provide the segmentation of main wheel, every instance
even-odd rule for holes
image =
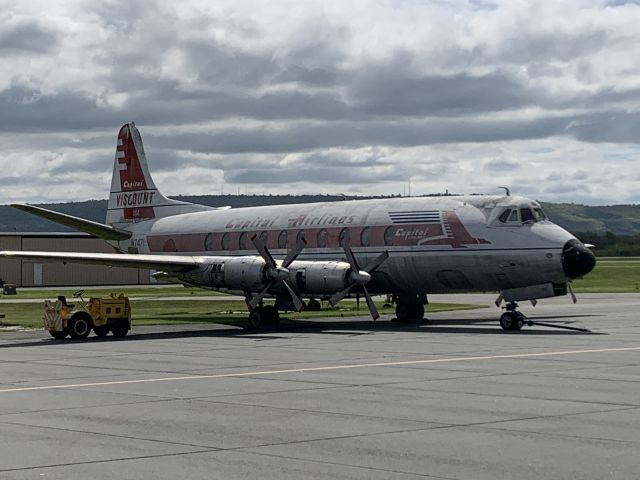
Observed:
[[[108,325],[104,325],[102,326],[94,326],[93,330],[95,334],[99,337],[106,337],[110,331],[110,329]]]
[[[92,327],[92,320],[89,314],[83,312],[79,312],[74,314],[69,321],[69,333],[72,339],[82,339],[87,337],[91,331]]]
[[[263,308],[263,315],[262,324],[270,326],[278,326],[280,322],[280,318],[278,310],[273,305],[268,305]]]
[[[396,316],[398,321],[404,322],[409,320],[411,315],[411,312],[410,305],[403,303],[397,303],[395,310]]]
[[[264,311],[262,307],[257,307],[252,310],[249,314],[248,320],[249,322],[249,326],[254,329],[258,329],[262,325],[264,318]]]
[[[414,304],[398,303],[395,310],[396,314],[397,320],[401,322],[417,322],[422,320],[424,315],[424,306],[420,304]]]
[[[512,331],[519,330],[523,327],[524,321],[521,315],[518,315],[518,313],[509,311],[502,314],[500,318],[500,324],[503,330],[508,330]]]
[[[124,320],[117,320],[113,322],[110,328],[112,332],[114,337],[125,337],[129,330],[129,326],[128,322],[125,318]]]
[[[54,339],[61,340],[66,338],[69,332],[66,330],[62,330],[64,331],[49,331],[50,334]]]
[[[320,311],[321,309],[321,305],[319,301],[315,299],[310,299],[307,303],[306,311]]]

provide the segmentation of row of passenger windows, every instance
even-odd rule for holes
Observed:
[[[208,234],[205,239],[205,250],[210,251],[219,249],[226,250],[253,250],[254,246],[251,240],[253,232],[241,232],[238,237],[236,233],[226,232],[221,237],[219,246],[214,244],[215,238],[213,233]],[[282,230],[278,235],[276,243],[276,248],[285,249],[292,246],[300,241],[302,237],[308,240],[308,235],[315,235],[316,245],[313,247],[324,248],[329,246],[329,232],[325,229],[321,229],[316,232],[315,230],[307,232],[300,230],[296,232],[292,231]],[[370,246],[371,238],[371,227],[366,227],[361,230],[359,237],[360,246]],[[343,245],[345,241],[351,245],[353,240],[349,228],[344,228],[340,231],[338,239],[339,245]],[[388,246],[393,245],[393,239],[395,235],[396,227],[390,226],[384,231],[384,244]],[[262,231],[259,235],[259,237],[265,245],[268,244],[268,231]],[[234,236],[238,239],[234,241]]]
[[[517,222],[526,223],[541,221],[547,219],[547,218],[544,212],[541,208],[522,208],[518,209],[515,208],[511,209],[506,209],[498,218],[500,222],[505,223]]]

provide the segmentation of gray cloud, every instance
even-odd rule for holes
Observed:
[[[71,0],[54,12],[45,5],[15,4],[0,22],[0,55],[5,63],[0,76],[0,138],[11,161],[21,157],[43,171],[54,168],[60,173],[110,172],[116,132],[121,124],[134,119],[141,130],[154,169],[167,179],[177,170],[191,169],[189,179],[208,178],[207,171],[225,171],[225,182],[259,184],[275,189],[281,180],[292,191],[338,184],[342,192],[380,184],[383,191],[412,177],[417,188],[464,191],[464,184],[479,190],[499,175],[502,181],[541,191],[549,198],[567,198],[568,191],[582,198],[604,199],[608,193],[591,184],[624,161],[629,178],[637,178],[640,89],[639,45],[633,41],[640,16],[639,6],[617,1],[615,8],[571,0],[535,8],[510,2],[369,2],[366,9],[329,0],[319,9],[308,3],[293,10],[281,3],[219,1],[214,8],[206,4],[147,2],[143,5],[121,0],[89,4]],[[530,187],[519,175],[519,169],[536,164]],[[640,201],[638,191],[624,184],[623,197]],[[13,186],[15,174],[7,173],[0,181]],[[556,178],[545,175],[560,166],[564,173]]]
[[[56,32],[52,29],[44,26],[33,20],[20,20],[4,21],[0,22],[0,56],[9,55],[40,54],[44,54],[53,51],[56,47],[58,40]]]

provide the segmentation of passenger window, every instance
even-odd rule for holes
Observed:
[[[206,235],[204,244],[205,250],[206,251],[211,251],[215,248],[213,248],[214,233],[210,233]]]
[[[266,231],[262,231],[259,236],[260,239],[266,247],[268,240],[268,232]]]
[[[349,232],[348,228],[343,228],[340,233],[339,236],[339,242],[340,246],[348,245],[349,243]]]
[[[230,239],[230,235],[228,232],[224,234],[221,240],[221,246],[223,250],[227,250],[229,249]]]
[[[394,237],[396,232],[396,228],[392,226],[388,226],[384,233],[384,242],[386,246],[390,246],[393,245]]]
[[[317,237],[317,246],[321,248],[327,247],[328,233],[326,229],[322,229],[318,232]]]
[[[370,244],[370,227],[365,227],[362,231],[360,237],[362,247],[363,246],[369,246]]]
[[[297,235],[296,238],[296,243],[299,243],[303,239],[305,235],[305,231],[304,230],[300,230]]]
[[[239,237],[238,242],[238,246],[240,250],[245,250],[248,248],[246,247],[247,241],[247,234],[246,232],[242,232]]]
[[[283,249],[285,249],[287,245],[287,230],[282,230],[278,237],[278,248]]]
[[[523,223],[530,222],[535,222],[535,218],[531,209],[527,208],[522,208],[520,209],[522,221]]]

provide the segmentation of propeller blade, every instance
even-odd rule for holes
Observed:
[[[358,271],[360,270],[359,266],[351,249],[346,242],[343,245],[343,249],[348,262],[353,270],[357,272]]]
[[[298,256],[307,244],[306,238],[301,237],[294,247],[288,252],[285,258],[282,263],[282,267],[287,268]]]
[[[570,295],[572,299],[572,301],[575,305],[577,302],[577,298],[573,291],[570,283],[568,281],[567,284],[567,288]]]
[[[289,284],[288,282],[283,280],[282,282],[286,288],[290,295],[292,300],[295,307],[298,312],[302,311],[304,308],[304,304],[302,301]]]
[[[389,257],[389,253],[386,250],[373,260],[367,264],[367,265],[364,269],[365,272],[371,273],[375,270]]]
[[[329,300],[330,305],[333,307],[348,294],[354,285],[352,284],[334,294]]]
[[[374,303],[368,291],[365,286],[361,287],[363,288],[368,308],[374,321],[378,319],[380,316]]]
[[[250,238],[255,247],[270,269],[275,269],[277,266],[275,261],[268,250],[264,243],[256,233]]]
[[[273,285],[276,281],[270,281],[265,287],[265,288],[256,295],[252,297],[248,304],[251,309],[255,309],[266,295],[268,291]]]

